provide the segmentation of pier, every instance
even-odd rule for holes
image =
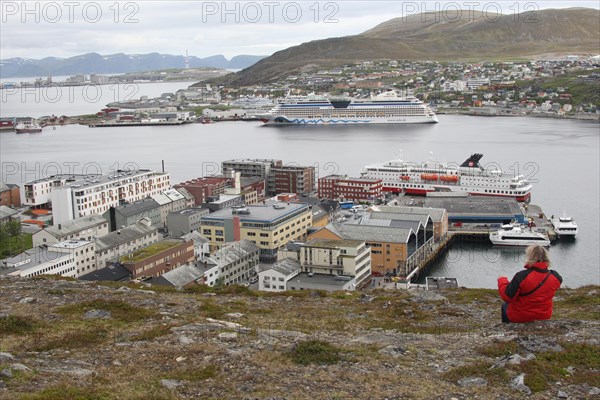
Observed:
[[[145,126],[175,126],[182,125],[186,123],[185,121],[175,121],[173,122],[129,122],[123,123],[119,122],[109,123],[105,123],[91,124],[87,126],[91,128],[100,127],[122,127]]]
[[[489,234],[500,229],[501,223],[455,223],[450,224],[449,229],[444,238],[432,245],[423,259],[418,261],[404,279],[408,281],[412,281],[426,271],[431,263],[440,257],[441,254],[454,242],[458,240],[476,242],[489,242]],[[555,241],[558,237],[550,221],[546,216],[541,207],[537,205],[522,205],[520,207],[524,217],[529,219],[532,223],[531,229],[536,232],[540,232],[547,235],[551,241]]]

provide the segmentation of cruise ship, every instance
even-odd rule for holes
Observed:
[[[394,91],[389,91],[373,96],[368,99],[337,99],[313,95],[297,97],[288,97],[278,102],[278,104],[266,114],[259,117],[261,121],[268,125],[282,126],[287,125],[318,125],[322,124],[337,125],[384,124],[431,123],[438,123],[438,118],[429,106],[415,98],[402,98]]]
[[[369,165],[362,170],[361,175],[366,178],[382,179],[383,190],[388,192],[418,195],[424,195],[428,192],[451,192],[466,193],[473,195],[508,197],[512,197],[521,202],[530,202],[532,185],[521,175],[515,176],[503,173],[499,170],[486,170],[479,164],[483,154],[476,153],[472,155],[458,167],[431,161],[422,163],[411,163],[400,160],[394,160],[386,163]]]

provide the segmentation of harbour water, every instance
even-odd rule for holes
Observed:
[[[2,181],[18,183],[73,168],[78,172],[107,171],[132,165],[160,170],[162,159],[173,183],[200,176],[218,173],[220,161],[233,158],[277,158],[289,163],[315,166],[319,176],[338,173],[356,176],[366,164],[403,157],[407,161],[419,162],[431,159],[443,162],[461,163],[473,152],[483,153],[482,165],[496,166],[507,172],[524,174],[533,184],[532,203],[540,205],[547,214],[562,214],[564,210],[580,224],[578,238],[571,242],[558,241],[550,249],[553,265],[563,276],[565,286],[574,287],[600,283],[599,254],[600,231],[599,192],[600,129],[597,123],[568,120],[522,118],[447,116],[439,115],[440,123],[431,125],[389,126],[332,126],[269,128],[255,122],[227,122],[203,125],[195,124],[173,127],[137,127],[96,129],[74,125],[44,129],[43,133],[18,135],[13,132],[0,132],[0,159],[2,163]],[[456,277],[461,286],[493,288],[499,275],[511,276],[522,268],[523,249],[495,248],[486,243],[456,243],[430,269],[430,275]],[[39,114],[58,113],[48,109]],[[158,88],[158,92],[174,91]]]

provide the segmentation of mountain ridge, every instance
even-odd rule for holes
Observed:
[[[473,61],[505,60],[531,58],[545,54],[600,53],[599,36],[600,10],[580,8],[561,9],[550,9],[511,15],[500,15],[464,10],[470,17],[451,22],[445,21],[441,13],[425,13],[391,19],[357,35],[330,38],[308,42],[279,51],[244,70],[222,79],[224,83],[232,85],[243,85],[268,82],[301,72],[307,65],[329,66],[365,60],[400,60]]]
[[[0,76],[4,78],[54,76],[84,74],[106,74],[150,71],[155,70],[185,67],[185,56],[177,56],[155,52],[146,54],[128,54],[120,53],[105,55],[92,52],[67,58],[47,57],[40,59],[14,58],[0,60],[1,69]],[[190,55],[189,62],[191,68],[209,67],[229,69],[238,69],[247,68],[266,56],[242,55],[234,56],[229,60],[222,55],[215,55],[210,57],[200,58]]]

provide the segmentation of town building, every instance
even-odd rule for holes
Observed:
[[[61,242],[67,240],[83,240],[92,241],[109,233],[109,222],[102,216],[95,214],[83,217],[54,225],[35,232],[32,236],[33,247],[38,246]]]
[[[180,289],[196,285],[202,282],[204,275],[202,269],[192,264],[185,264],[166,272],[159,276],[148,281],[151,285],[159,285],[175,287],[175,288]]]
[[[114,207],[110,207],[103,215],[109,222],[109,226],[111,232],[126,226],[131,225],[143,218],[148,218],[153,226],[159,227],[162,226],[161,221],[161,206],[157,201],[150,197],[130,203],[122,204]]]
[[[24,277],[32,277],[42,275],[58,275],[75,278],[95,269],[96,262],[95,257],[95,247],[93,242],[81,240],[68,240],[46,246],[41,246],[35,247],[24,252],[15,257],[4,260],[3,271],[0,271],[1,274]]]
[[[167,225],[169,236],[174,237],[180,237],[198,230],[201,225],[201,217],[209,214],[209,210],[205,208],[188,208],[174,212],[170,212],[167,216]]]
[[[273,195],[283,193],[310,194],[315,190],[315,168],[312,166],[298,166],[282,165],[282,166],[273,166],[268,177],[268,194]]]
[[[167,228],[167,215],[172,212],[177,212],[186,208],[192,207],[194,202],[193,197],[188,198],[181,193],[176,189],[170,189],[151,196],[160,206],[160,228]]]
[[[21,200],[20,189],[18,185],[14,184],[6,184],[0,181],[0,206],[6,206],[21,207]]]
[[[224,285],[230,285],[243,283],[256,274],[256,269],[259,263],[260,247],[249,240],[241,240],[237,242],[228,243],[203,262],[198,263],[200,267],[204,272],[204,277],[202,283],[212,286],[219,284]]]
[[[300,274],[302,266],[297,259],[289,258],[283,258],[272,264],[265,264],[258,274],[259,279],[258,284],[259,284],[258,289],[262,291],[281,292],[287,290],[288,282],[299,274]]]
[[[202,204],[201,207],[207,209],[210,213],[215,212],[221,210],[244,205],[244,196],[240,194],[223,194],[207,198],[205,203]]]
[[[96,251],[97,269],[101,269],[115,262],[119,261],[121,257],[130,253],[141,249],[159,240],[158,229],[152,225],[148,219],[143,219],[134,224],[110,233],[96,239]]]
[[[208,257],[210,254],[210,247],[209,240],[203,236],[197,231],[193,231],[193,232],[183,235],[179,238],[186,240],[192,240],[194,244],[194,251],[195,259],[198,260],[204,257]]]
[[[246,238],[260,247],[260,256],[261,262],[271,262],[276,260],[278,248],[284,247],[287,242],[302,240],[306,238],[308,228],[312,225],[312,211],[308,204],[295,203],[267,202],[266,204],[254,205],[220,210],[202,218],[201,234],[209,239],[212,249],[218,249],[226,242],[238,241]]]
[[[18,211],[6,206],[2,205],[1,207],[0,205],[0,223],[8,222],[12,219],[14,219],[18,218]]]
[[[324,199],[360,202],[368,202],[382,198],[382,182],[380,179],[364,178],[352,178],[345,175],[329,175],[318,180],[318,197]]]
[[[166,239],[144,247],[120,258],[120,262],[125,268],[131,272],[133,279],[157,277],[182,265],[194,262],[194,248],[193,241],[188,241],[177,239]]]
[[[131,273],[126,269],[119,263],[115,263],[109,265],[104,268],[97,270],[91,272],[78,277],[79,280],[88,281],[102,281],[121,282],[125,282],[131,280]]]
[[[49,191],[53,212],[53,219],[55,224],[60,223],[80,217],[95,214],[102,214],[111,208],[126,202],[133,202],[151,196],[157,195],[168,189],[170,185],[169,174],[144,169],[127,171],[117,170],[111,174],[97,175],[87,175],[75,178],[71,176],[63,180],[64,176],[59,179],[52,177],[45,180],[25,184],[25,192],[26,200],[31,198],[31,205],[38,204],[42,200],[36,200],[35,194],[28,194],[35,187],[46,184],[52,184],[44,190],[38,197],[47,199]]]
[[[258,177],[266,179],[271,175],[271,169],[274,167],[279,167],[283,166],[283,162],[281,160],[269,159],[234,159],[232,160],[223,161],[221,164],[222,171],[233,170],[240,173],[242,177]]]
[[[180,183],[174,186],[175,189],[185,188],[194,198],[194,206],[198,206],[206,202],[208,198],[223,194],[225,189],[232,186],[231,185],[230,179],[225,177],[206,177],[202,178],[198,178]]]

